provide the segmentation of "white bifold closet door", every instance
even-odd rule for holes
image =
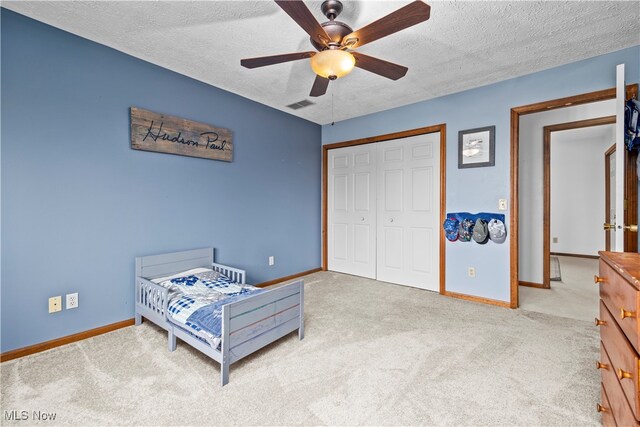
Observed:
[[[334,271],[376,279],[376,273],[376,148],[374,143],[360,146],[342,148],[329,151],[328,166],[328,194],[327,198],[328,208],[328,269]]]
[[[328,161],[328,270],[336,271],[435,291],[439,290],[440,174],[440,132],[371,144],[330,150]]]
[[[439,159],[440,133],[431,133],[378,144],[377,193],[378,219],[377,230],[377,280],[412,286],[435,291],[439,289],[440,180]]]

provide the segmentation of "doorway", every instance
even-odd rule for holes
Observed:
[[[598,252],[605,249],[605,232],[601,230],[606,217],[605,194],[606,172],[604,158],[615,138],[615,115],[543,126],[542,130],[543,204],[542,247],[543,279],[541,286],[520,288],[520,307],[525,310],[588,321],[599,314],[599,289],[592,284],[592,277],[598,273]],[[563,116],[547,115],[547,120]],[[585,113],[584,109],[575,110],[571,113]],[[522,196],[526,198],[528,190],[525,186]],[[528,224],[523,224],[522,229],[531,228]]]
[[[519,267],[520,223],[519,193],[520,157],[520,120],[522,116],[547,111],[612,99],[616,99],[616,88],[604,90],[517,107],[511,108],[511,135],[510,164],[511,168],[510,191],[511,214],[510,221],[511,238],[510,243],[510,307],[516,309],[519,305],[519,297],[520,271]],[[637,178],[634,170],[630,165],[631,159],[627,158],[625,162],[627,166],[626,171],[625,188],[632,193],[634,185],[637,196]],[[625,212],[626,219],[637,221],[637,207],[630,204]],[[626,99],[637,97],[638,84],[626,86]],[[631,249],[634,244],[631,240],[636,240],[635,247],[637,252],[637,235],[625,230],[626,241]],[[633,169],[634,174],[630,173]]]
[[[428,127],[323,146],[323,185],[322,264],[323,270],[332,270],[369,277],[373,275],[381,280],[443,292],[445,272],[444,236],[441,227],[445,214],[446,125],[442,124]],[[415,225],[428,221],[428,227]],[[430,193],[428,200],[423,196]]]
[[[607,209],[605,200],[607,172],[602,160],[615,140],[615,115],[597,118],[550,125],[543,128],[543,161],[544,165],[543,182],[543,287],[547,289],[551,287],[551,269],[555,270],[553,279],[562,278],[558,257],[577,257],[597,259],[599,250],[605,250],[605,235],[613,234],[604,229],[602,234],[596,231],[605,223]]]

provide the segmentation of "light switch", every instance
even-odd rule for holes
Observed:
[[[507,199],[499,199],[498,208],[498,210],[502,211],[506,211],[507,209]]]

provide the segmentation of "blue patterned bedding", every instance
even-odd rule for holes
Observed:
[[[159,284],[169,289],[168,315],[170,320],[180,326],[205,338],[212,347],[216,348],[220,342],[222,317],[222,306],[265,291],[253,286],[235,283],[227,277],[216,271],[207,270],[185,276],[173,278],[164,281]]]

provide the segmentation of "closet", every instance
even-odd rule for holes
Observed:
[[[329,270],[436,291],[439,287],[440,181],[440,132],[368,144],[332,149],[328,151],[327,236],[327,266]]]

